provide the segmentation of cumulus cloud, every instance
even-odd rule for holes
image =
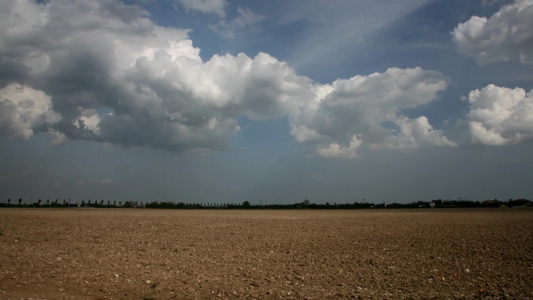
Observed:
[[[173,59],[167,52],[159,51],[152,59],[142,58],[127,72],[128,84],[128,98],[136,101],[132,112],[126,116],[108,115],[102,117],[100,123],[102,134],[107,140],[130,138],[132,128],[139,126],[136,135],[151,145],[163,145],[171,149],[188,148],[224,148],[231,136],[239,130],[237,118],[243,114],[251,119],[261,120],[285,115],[304,97],[309,79],[296,75],[288,65],[264,53],[259,53],[254,59],[242,54],[236,56],[228,55],[221,56],[216,55],[206,62],[180,57]]]
[[[338,156],[353,157],[357,156],[357,149],[362,146],[373,149],[386,148],[416,148],[423,145],[456,146],[444,136],[442,131],[434,129],[429,123],[427,118],[423,116],[415,119],[410,119],[403,115],[401,110],[414,107],[428,103],[437,96],[438,92],[446,88],[447,82],[446,78],[438,72],[424,70],[420,68],[408,69],[392,68],[383,73],[375,73],[368,76],[356,76],[349,79],[339,79],[330,84],[314,87],[314,98],[312,102],[298,107],[297,111],[291,114],[292,133],[298,141],[317,143],[317,153],[324,156]]]
[[[11,84],[0,90],[0,131],[7,136],[17,138],[27,139],[34,135],[39,128],[56,123],[61,119],[60,115],[54,112],[52,108],[51,98],[43,92],[29,87],[16,84]]]
[[[329,157],[343,157],[352,158],[357,157],[357,150],[362,143],[363,142],[354,135],[348,146],[344,147],[334,142],[327,144],[317,144],[317,152],[320,156]]]
[[[221,20],[218,24],[209,26],[212,30],[225,37],[229,38],[233,38],[238,32],[247,31],[252,31],[257,30],[256,24],[262,21],[265,17],[262,15],[255,14],[251,9],[244,7],[239,7],[237,11],[239,15],[235,19],[231,20]]]
[[[252,58],[242,54],[236,55],[214,56],[206,62],[202,61],[199,52],[187,38],[188,31],[156,26],[147,17],[147,13],[140,8],[109,0],[91,1],[53,1],[42,5],[23,0],[2,2],[0,13],[0,50],[2,54],[0,78],[0,89],[12,81],[50,95],[49,110],[57,112],[63,119],[45,118],[50,128],[44,128],[58,138],[85,139],[118,144],[145,146],[176,151],[204,148],[219,149],[225,148],[229,139],[239,130],[237,118],[242,115],[255,119],[265,119],[286,114],[305,95],[309,79],[298,75],[286,64],[262,52]],[[35,122],[25,122],[26,138]],[[20,112],[20,108],[2,111],[9,117],[15,118],[11,110]],[[13,131],[13,125],[2,125]]]
[[[71,122],[77,128],[81,130],[89,131],[89,134],[94,134],[98,135],[100,133],[100,129],[99,125],[100,121],[100,117],[96,110],[90,109],[81,111],[78,117]]]
[[[452,33],[452,37],[459,51],[475,58],[478,63],[483,64],[499,61],[518,61],[529,64],[533,63],[533,26],[533,0],[517,0],[513,3],[502,7],[499,11],[489,18],[474,16],[466,22],[458,25]]]
[[[361,148],[416,148],[423,145],[454,146],[440,131],[433,128],[425,117],[410,119],[402,114],[402,110],[426,104],[436,97],[438,92],[446,88],[446,80],[440,73],[421,69],[390,69],[385,72],[337,80],[330,84],[317,84],[304,76],[300,76],[287,64],[265,53],[250,57],[244,54],[232,55],[216,55],[203,62],[199,51],[188,38],[188,30],[159,27],[153,24],[142,9],[111,0],[87,1],[51,1],[41,5],[28,0],[4,1],[0,4],[0,88],[2,92],[0,124],[4,135],[28,138],[37,132],[48,132],[54,139],[53,144],[62,144],[68,139],[81,139],[130,146],[145,146],[173,151],[224,149],[231,137],[240,131],[238,118],[243,116],[257,121],[289,115],[292,135],[299,141],[314,144],[317,154],[328,157],[356,157]],[[243,19],[223,29],[230,31],[256,23],[262,18],[243,8],[240,12]]]
[[[178,0],[179,3],[188,10],[193,10],[208,14],[213,13],[218,15],[219,17],[224,18],[225,16],[225,8],[227,5],[227,0]]]
[[[525,89],[517,88],[512,89],[503,87],[499,87],[491,84],[479,90],[474,90],[469,93],[468,100],[470,104],[469,123],[470,134],[473,142],[488,145],[501,145],[516,144],[533,140],[533,103],[532,90],[527,95]]]

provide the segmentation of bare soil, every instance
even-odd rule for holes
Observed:
[[[483,298],[496,299],[533,298],[533,210],[526,209],[340,210],[282,210],[161,210],[139,209],[32,209],[2,208],[0,214],[0,299],[191,299],[234,298],[267,299],[291,298],[298,299],[358,298]]]

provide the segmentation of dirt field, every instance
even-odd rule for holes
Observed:
[[[209,210],[91,209],[30,209],[0,208],[0,298],[81,299],[130,299],[287,298],[301,299],[354,298],[533,298],[533,210],[525,209],[416,210],[284,211],[241,210],[237,211]]]

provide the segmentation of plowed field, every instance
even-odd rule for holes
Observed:
[[[2,208],[0,214],[0,298],[77,299],[224,299],[247,298],[253,299],[400,298],[533,298],[533,210],[517,209],[321,210],[161,210],[139,209],[58,209]]]

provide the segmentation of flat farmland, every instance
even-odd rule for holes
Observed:
[[[0,298],[77,299],[233,299],[238,298],[261,299],[402,298],[533,298],[533,210],[525,209],[319,210],[188,210],[3,208],[0,213]]]

